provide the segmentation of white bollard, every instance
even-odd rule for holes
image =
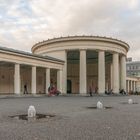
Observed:
[[[99,101],[97,103],[97,107],[98,109],[102,109],[103,108],[103,104]]]
[[[133,100],[132,99],[128,99],[128,104],[133,104]]]
[[[31,118],[36,117],[36,111],[34,106],[30,105],[28,109],[28,118]]]

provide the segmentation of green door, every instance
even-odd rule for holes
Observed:
[[[67,80],[67,93],[70,94],[71,92],[72,87],[71,86],[71,80]]]

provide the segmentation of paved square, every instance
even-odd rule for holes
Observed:
[[[140,138],[140,96],[117,96],[107,97],[109,96],[101,97],[67,97],[60,96],[56,97],[38,97],[32,98],[34,97],[24,98],[14,98],[0,99],[0,140],[139,140]],[[48,113],[54,114],[57,116],[48,120],[46,119],[38,120],[34,122],[28,122],[24,120],[20,120],[13,118],[8,117],[14,115],[27,114],[27,110],[30,105],[34,105],[36,109],[37,113],[47,114]],[[87,107],[95,106],[99,99],[105,106],[109,106],[114,107],[111,109],[88,109]],[[133,98],[132,99],[139,104],[123,104],[123,102],[127,102],[129,98]]]

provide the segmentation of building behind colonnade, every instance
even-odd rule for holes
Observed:
[[[134,91],[135,93],[135,91],[140,92],[140,61],[132,61],[132,58],[127,58],[127,60],[128,60],[126,64],[127,78],[127,92],[129,92]]]

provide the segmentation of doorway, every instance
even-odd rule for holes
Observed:
[[[71,80],[67,80],[67,93],[69,94],[73,92],[71,92],[72,88],[72,84]]]

